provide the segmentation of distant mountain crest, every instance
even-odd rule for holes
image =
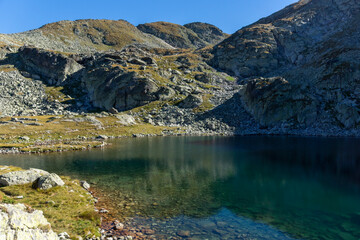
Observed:
[[[183,26],[171,23],[161,22],[142,24],[137,27],[124,20],[106,20],[82,19],[84,20],[68,21],[66,20],[47,24],[37,29],[21,33],[7,35],[5,34],[0,34],[0,41],[6,44],[19,46],[26,45],[32,45],[41,48],[65,52],[71,52],[75,53],[114,50],[120,50],[127,45],[136,44],[141,44],[150,48],[199,48],[220,42],[228,36],[215,26],[209,24],[199,23],[194,23]]]
[[[222,32],[221,30],[214,26],[209,24],[197,22],[198,23],[190,23],[183,26],[181,25],[165,22],[154,22],[152,23],[141,24],[137,26],[139,30],[153,35],[163,40],[169,44],[177,48],[201,48],[210,45],[218,43],[225,39],[228,35]]]

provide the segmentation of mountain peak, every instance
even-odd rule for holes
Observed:
[[[159,21],[161,22],[157,22],[142,24],[138,25],[138,29],[146,33],[151,34],[163,40],[169,44],[177,48],[201,48],[209,45],[218,43],[227,37],[228,35],[224,34],[220,29],[212,25],[206,23],[202,23],[198,22],[186,24],[183,27],[182,25],[165,22]]]

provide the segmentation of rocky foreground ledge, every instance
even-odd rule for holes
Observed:
[[[123,231],[125,225],[117,221],[111,222],[112,225],[110,231],[108,226],[109,219],[106,217],[109,212],[102,203],[97,205],[98,199],[93,194],[89,184],[85,181],[74,180],[68,177],[62,176],[42,170],[31,168],[27,170],[11,166],[0,166],[0,239],[17,240],[65,240],[69,239],[84,240],[116,240],[120,239],[127,240],[133,239],[134,235],[130,232]],[[112,235],[113,231],[117,231],[117,235]]]
[[[0,239],[23,240],[33,240],[42,239],[47,240],[86,239],[101,240],[100,227],[101,219],[95,207],[95,199],[88,190],[89,184],[65,177],[61,177],[54,173],[50,173],[39,169],[34,169],[24,170],[18,167],[6,166],[0,166]]]
[[[37,210],[33,210],[27,207],[23,204],[0,204],[0,239],[34,239],[55,240],[60,239],[58,235],[51,229],[51,226],[44,216],[42,211]]]

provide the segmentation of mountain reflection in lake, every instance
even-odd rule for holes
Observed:
[[[113,201],[114,206],[122,217],[132,217],[141,224],[149,224],[155,220],[158,230],[170,235],[177,229],[184,228],[192,233],[193,237],[214,239],[223,238],[288,239],[282,232],[295,238],[318,239],[360,239],[360,156],[359,139],[274,137],[256,137],[174,137],[122,139],[115,141],[113,146],[104,150],[43,155],[1,156],[0,164],[10,164],[27,168],[35,167],[88,180],[106,192]],[[174,226],[173,230],[164,230],[166,225],[161,225],[161,220],[168,226]]]

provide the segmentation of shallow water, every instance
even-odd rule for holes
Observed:
[[[191,237],[201,239],[288,239],[292,238],[313,239],[360,239],[360,139],[336,138],[258,137],[182,137],[136,138],[117,140],[109,149],[41,155],[16,155],[0,156],[0,165],[14,165],[27,168],[34,167],[87,180],[105,191],[112,200],[121,217],[130,217],[133,224],[149,226],[164,236],[176,235],[180,230],[186,231]]]

